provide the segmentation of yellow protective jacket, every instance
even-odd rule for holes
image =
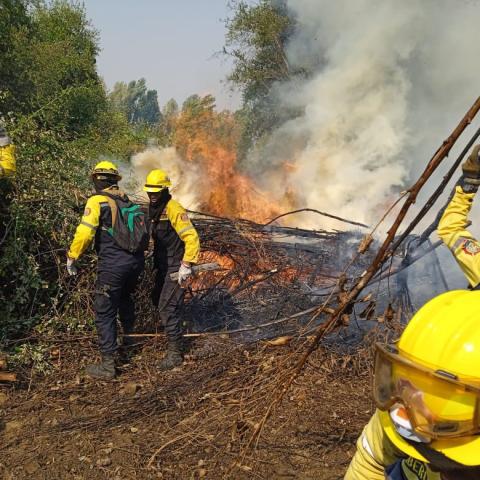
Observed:
[[[366,426],[363,431],[357,442],[357,450],[345,475],[344,480],[441,480],[440,474],[433,472],[425,463],[406,456],[394,446],[384,431],[377,411]]]
[[[158,219],[152,219],[152,235],[155,247],[154,254],[157,267],[172,267],[177,265],[181,260],[192,263],[197,263],[200,250],[200,243],[198,234],[186,211],[176,200],[170,199]]]
[[[9,144],[5,146],[0,146],[0,176],[14,176],[16,172],[16,168],[15,147],[13,144]]]
[[[94,195],[88,199],[81,221],[76,230],[75,235],[68,252],[68,257],[76,260],[85,252],[95,237],[96,232],[100,222],[101,205],[108,202],[107,198],[102,195]]]
[[[467,278],[472,288],[476,288],[480,283],[480,244],[466,228],[468,224],[468,215],[472,206],[472,202],[475,195],[474,193],[465,193],[461,187],[457,185],[453,198],[449,203],[438,225],[437,231],[439,236],[452,252],[457,262]]]

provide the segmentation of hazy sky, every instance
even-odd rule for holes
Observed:
[[[221,50],[224,44],[225,29],[223,21],[229,13],[226,0],[84,0],[87,15],[93,25],[100,33],[101,51],[97,62],[99,71],[110,90],[116,81],[129,81],[144,77],[147,81],[147,86],[157,90],[160,106],[173,97],[180,103],[188,96],[194,93],[201,94],[212,93],[217,99],[217,105],[221,108],[236,108],[239,103],[239,94],[232,96],[228,88],[223,82],[231,66],[223,57],[214,55]]]

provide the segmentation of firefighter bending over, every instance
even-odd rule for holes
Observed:
[[[115,355],[118,349],[117,338],[117,315],[123,328],[123,332],[127,334],[132,332],[135,319],[134,302],[131,296],[137,284],[138,278],[144,268],[144,251],[148,246],[148,234],[146,218],[139,205],[132,204],[128,198],[118,187],[118,182],[121,178],[117,168],[112,162],[102,161],[96,165],[92,173],[96,194],[88,199],[85,211],[67,255],[67,270],[70,275],[76,275],[77,271],[75,263],[94,239],[98,259],[94,306],[96,315],[95,320],[102,359],[100,363],[87,366],[86,373],[93,378],[110,379],[115,378]]]
[[[457,290],[445,293],[431,300],[416,313],[405,329],[398,342],[391,345],[376,344],[374,388],[374,397],[377,409],[357,441],[357,451],[345,476],[345,480],[477,480],[480,476],[480,418],[478,414],[480,405],[480,291]]]
[[[166,355],[159,365],[161,370],[167,370],[182,364],[185,348],[182,339],[182,313],[184,297],[184,290],[181,285],[192,273],[191,266],[198,261],[200,246],[199,238],[196,229],[192,224],[185,209],[171,196],[169,189],[171,182],[167,174],[163,170],[155,169],[148,174],[144,188],[150,199],[149,212],[151,227],[151,233],[154,243],[154,266],[157,270],[154,287],[152,293],[152,301],[159,311],[160,317],[166,333],[168,342]],[[178,272],[178,282],[171,279],[169,274]]]

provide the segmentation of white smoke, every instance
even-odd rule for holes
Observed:
[[[147,198],[145,193],[142,190],[149,172],[154,169],[161,169],[167,172],[172,182],[171,192],[174,194],[176,199],[180,201],[185,208],[194,210],[198,207],[199,201],[197,196],[199,193],[197,186],[199,175],[195,165],[182,159],[178,154],[174,147],[161,148],[150,146],[145,150],[133,156],[131,160],[131,166],[126,172],[122,171],[123,181],[122,188],[129,193],[142,197]]]
[[[295,164],[289,171],[266,175],[266,186],[273,192],[292,190],[297,193],[297,206],[315,208],[367,223],[373,221],[400,189],[425,167],[431,155],[448,135],[480,93],[480,45],[478,34],[479,3],[475,1],[424,0],[287,0],[288,7],[295,14],[298,24],[297,34],[289,43],[287,54],[291,67],[316,64],[315,73],[301,83],[297,80],[277,86],[277,95],[284,106],[302,111],[300,116],[282,125],[271,137],[267,145],[252,154],[252,163],[260,164],[265,173],[272,164],[279,165],[284,161]]]

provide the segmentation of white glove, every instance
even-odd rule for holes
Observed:
[[[75,261],[75,260],[68,257],[67,256],[67,261],[66,265],[68,273],[70,276],[74,276],[78,274],[77,267],[74,265]]]
[[[182,262],[179,269],[178,274],[178,284],[180,285],[188,278],[192,275],[192,270],[191,266],[186,264]]]

